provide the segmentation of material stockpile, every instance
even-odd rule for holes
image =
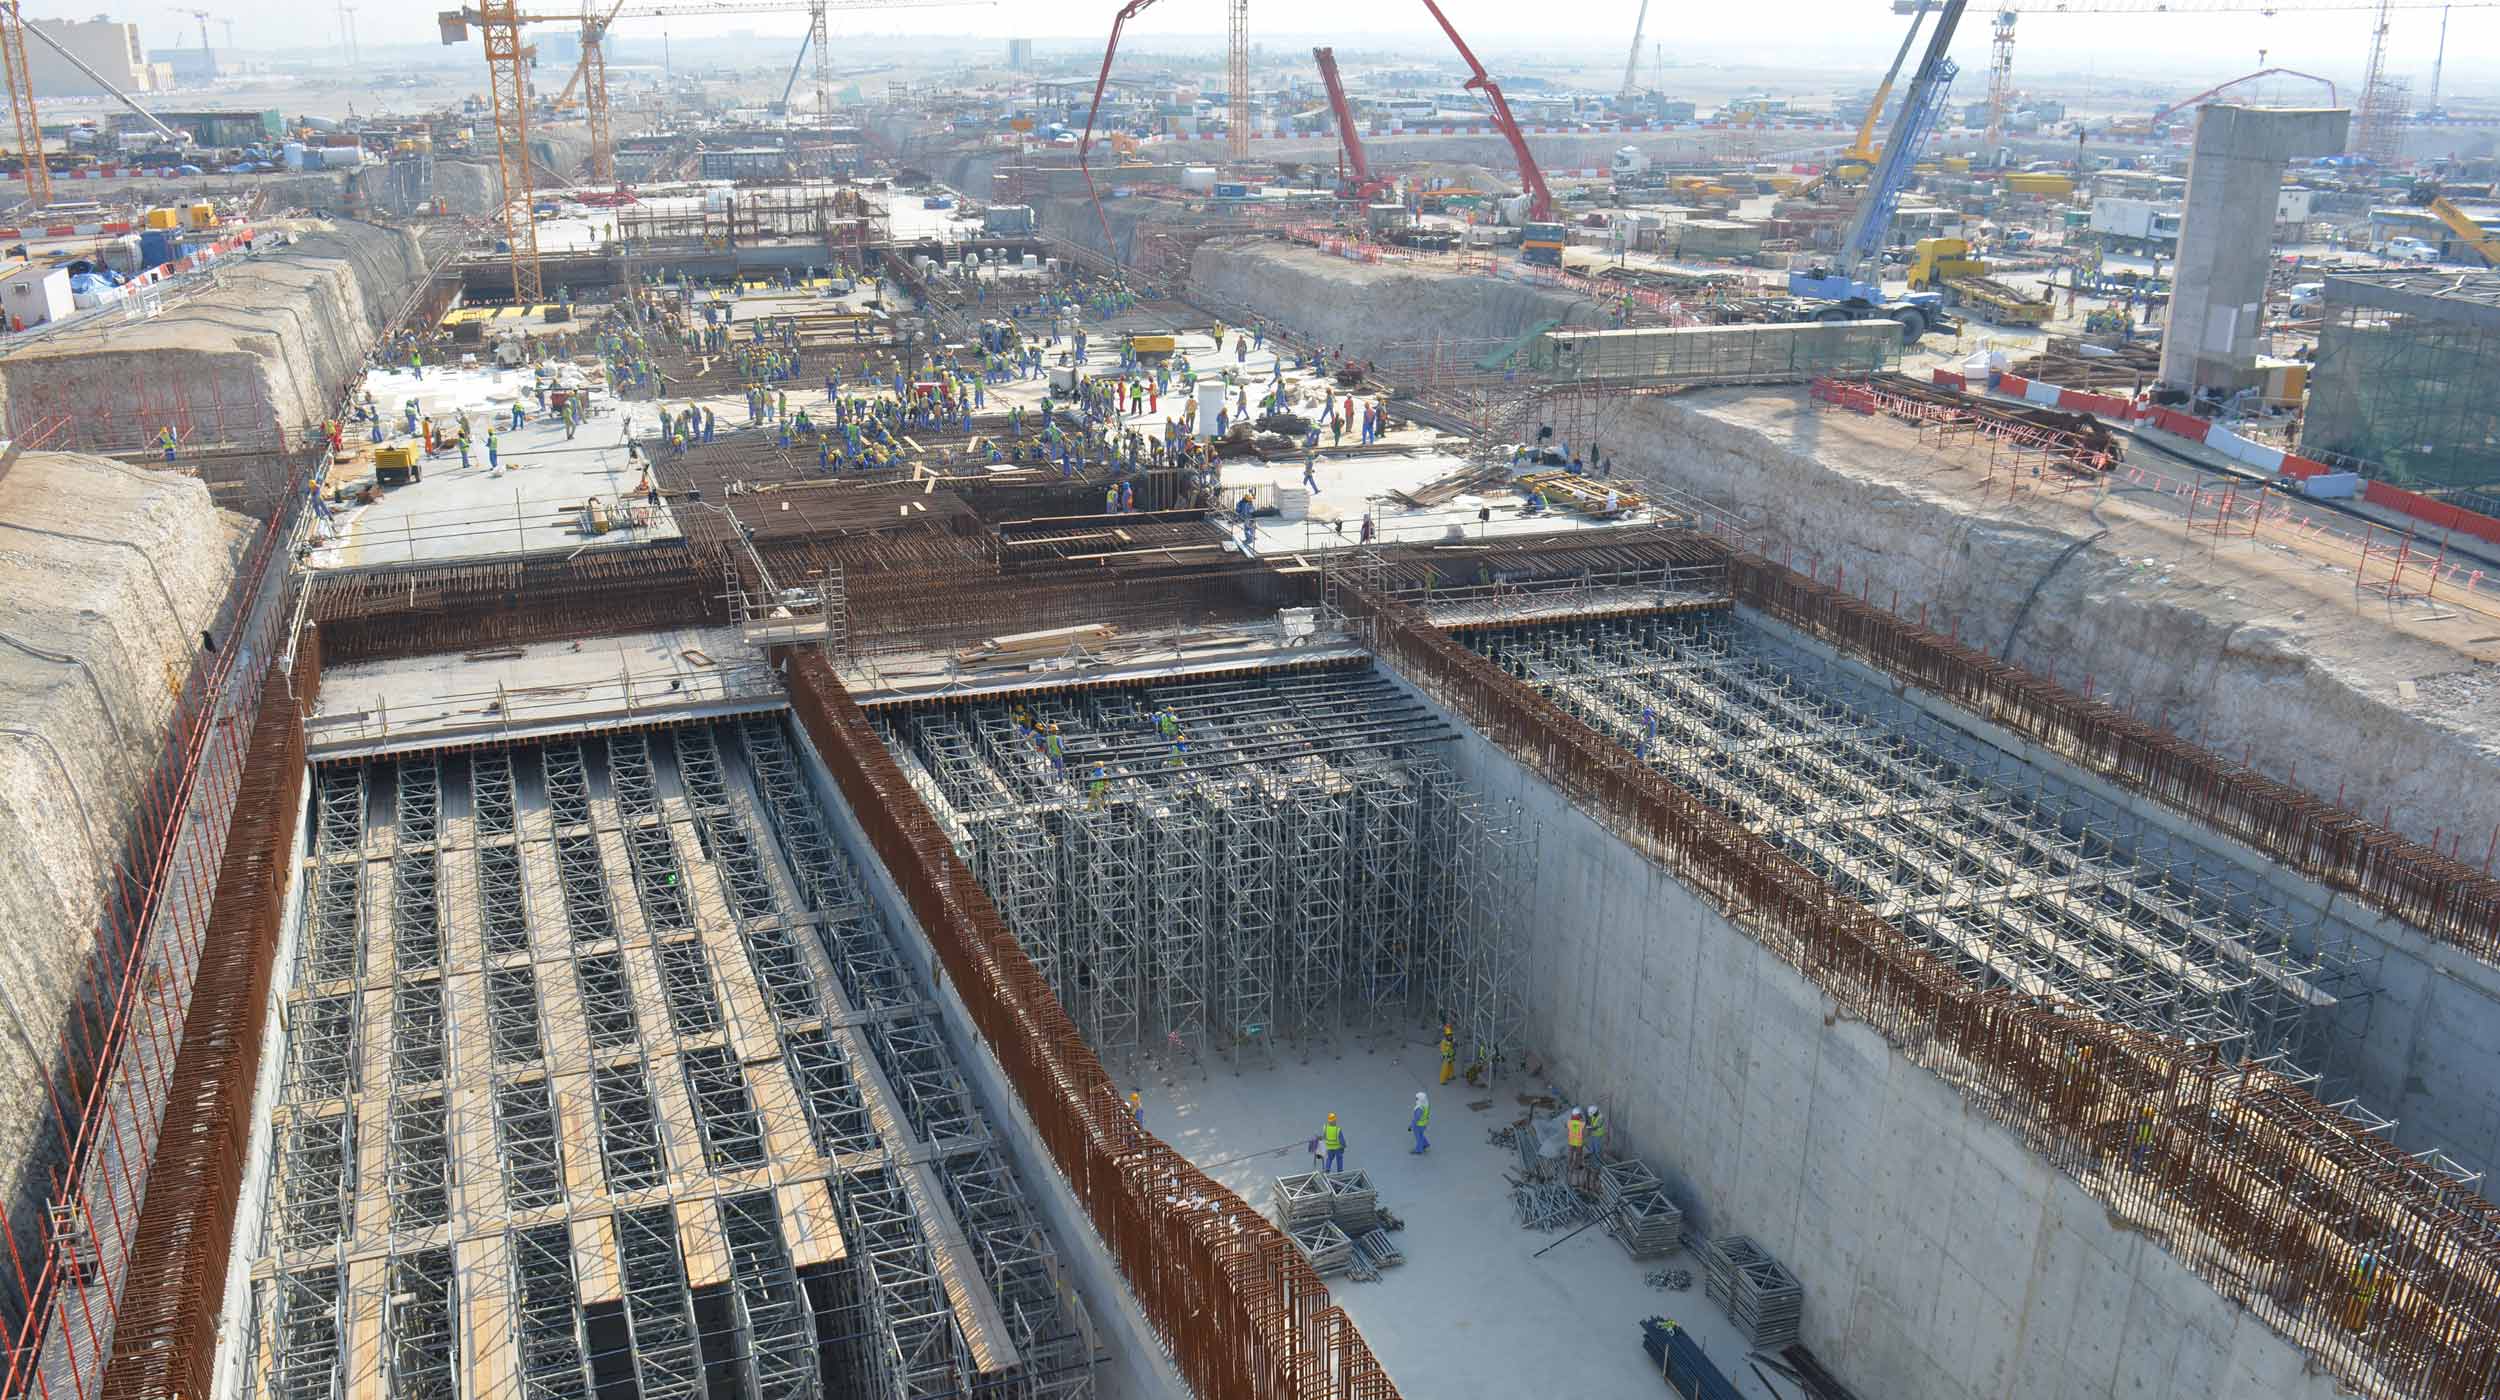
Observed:
[[[1746,1236],[1729,1235],[1713,1238],[1702,1249],[1705,1294],[1720,1305],[1755,1350],[1775,1350],[1798,1340],[1803,1292],[1793,1275]]]
[[[1579,1227],[1592,1219],[1598,1203],[1563,1179],[1562,1165],[1566,1148],[1566,1124],[1561,1118],[1532,1112],[1526,1120],[1504,1131],[1518,1156],[1518,1171],[1504,1174],[1510,1185],[1515,1217],[1523,1228],[1545,1231]]]
[[[1377,1192],[1366,1172],[1351,1170],[1332,1173],[1317,1172],[1274,1178],[1271,1195],[1278,1223],[1322,1276],[1342,1272],[1359,1281],[1377,1281],[1380,1269],[1405,1263],[1405,1256],[1391,1241],[1388,1232],[1403,1229],[1403,1221],[1379,1208]]]
[[[1602,1164],[1599,1173],[1601,1203],[1608,1217],[1606,1229],[1633,1258],[1642,1260],[1661,1258],[1682,1248],[1683,1213],[1669,1198],[1655,1173],[1639,1160],[1627,1160]]]

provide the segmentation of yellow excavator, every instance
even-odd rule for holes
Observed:
[[[1913,22],[1884,78],[1874,93],[1851,148],[1835,157],[1826,168],[1793,191],[1793,198],[1810,198],[1825,185],[1840,176],[1861,180],[1871,172],[1880,153],[1873,143],[1874,130],[1904,62],[1931,7],[1930,0],[1919,0],[1913,15]]]
[[[2426,182],[2416,185],[2412,193],[2412,202],[2428,211],[2449,228],[2458,241],[2474,251],[2491,268],[2500,269],[2500,237],[2492,234],[2445,197],[2438,185]]]

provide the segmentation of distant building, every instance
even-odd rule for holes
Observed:
[[[125,92],[152,91],[154,73],[140,38],[138,26],[100,16],[90,21],[28,19],[28,27],[42,31]],[[105,91],[48,45],[30,36],[26,51],[30,82],[36,97],[101,96]]]
[[[1007,40],[1007,67],[1013,71],[1029,71],[1033,65],[1033,41],[1026,37]]]
[[[712,180],[779,176],[789,174],[789,162],[783,150],[769,147],[745,148],[701,151],[699,177]]]
[[[2315,458],[2333,454],[2368,464],[2373,473],[2421,490],[2500,488],[2500,398],[2490,391],[2500,380],[2500,276],[2442,271],[2385,271],[2327,276],[2320,331],[2300,449]]]
[[[221,72],[214,50],[189,48],[153,49],[148,56],[150,63],[170,75],[173,82],[182,85],[205,85],[214,81]]]

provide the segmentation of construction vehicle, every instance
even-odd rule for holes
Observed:
[[[1369,167],[1356,126],[1350,102],[1345,94],[1332,48],[1316,47],[1313,52],[1337,127],[1341,146],[1340,173],[1335,192],[1339,198],[1372,203],[1391,196],[1394,192],[1392,182],[1374,176]]]
[[[1827,183],[1837,179],[1852,180],[1863,179],[1876,163],[1877,153],[1872,144],[1873,131],[1890,95],[1899,72],[1930,8],[1930,0],[1918,0],[1912,23],[1883,79],[1874,93],[1851,147],[1792,193],[1798,199],[1810,198]]]
[[[1917,242],[1906,279],[1911,289],[1940,291],[1947,305],[1977,307],[1984,318],[1999,325],[2036,326],[2044,324],[2055,311],[2051,301],[1989,276],[1989,264],[1971,255],[1968,241],[1958,238],[1929,238]]]
[[[173,151],[187,150],[194,142],[190,132],[177,130],[169,126],[40,26],[27,25],[25,32],[45,45],[77,69],[104,91],[142,119],[163,148]]]
[[[2500,268],[2500,235],[2494,235],[2447,198],[2436,183],[2424,182],[2415,186],[2411,195],[2412,202],[2438,218],[2455,236],[2456,240],[2482,258],[2487,267]]]
[[[1877,271],[1872,278],[1864,274],[1880,267],[1879,252],[1920,150],[1940,119],[1951,82],[1958,70],[1947,54],[1967,0],[1946,0],[1901,108],[1831,265],[1789,275],[1789,294],[1821,303],[1813,319],[1831,321],[1886,318],[1902,324],[1905,343],[1914,344],[1927,332],[1954,329],[1939,291],[1914,291],[1903,297],[1887,296]]]
[[[1567,236],[1564,226],[1553,220],[1553,196],[1500,88],[1444,14],[1436,0],[1422,0],[1472,72],[1464,87],[1484,94],[1495,122],[1511,146],[1529,202],[1524,212],[1521,261],[1533,265],[1560,267]]]

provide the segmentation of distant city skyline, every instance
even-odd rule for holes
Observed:
[[[2356,89],[2368,49],[2370,11],[2338,10],[2299,14],[2025,15],[2015,61],[2018,80],[2135,79],[2220,82],[2263,65],[2306,69]],[[1778,10],[1652,6],[1642,65],[1664,44],[1670,62],[1797,70],[1801,75],[1879,74],[1907,22],[1881,0],[1793,0]],[[1001,63],[1006,38],[1034,38],[1048,59],[1065,45],[1097,50],[1117,6],[1106,0],[1025,0],[1021,3],[922,9],[836,11],[836,38],[957,40],[967,61]],[[1446,0],[1443,8],[1483,59],[1496,69],[1578,62],[1604,71],[1626,58],[1639,0],[1575,2],[1571,35],[1517,33],[1519,8],[1493,0]],[[1272,50],[1321,43],[1401,51],[1423,61],[1450,58],[1450,49],[1421,6],[1387,3],[1352,8],[1332,0],[1257,0],[1252,9],[1253,36]],[[1223,7],[1214,0],[1166,0],[1130,23],[1123,49],[1138,56],[1185,47],[1213,54],[1222,43]],[[230,13],[237,48],[317,53],[337,47],[337,10],[317,2],[280,13],[257,7]],[[2451,11],[2443,86],[2449,94],[2495,91],[2489,55],[2500,51],[2500,8]],[[714,37],[751,30],[761,44],[799,36],[805,21],[795,14],[621,20],[619,37]],[[391,45],[436,46],[435,7],[365,5],[355,15],[356,41],[366,53]],[[2435,57],[2440,11],[2397,10],[2390,33],[2390,67],[2422,93]],[[137,22],[150,49],[196,45],[198,32],[186,9],[106,10],[111,17]],[[1985,5],[1966,13],[1953,52],[1963,71],[1956,92],[1984,91],[1989,24]],[[94,0],[27,0],[28,18],[89,19],[98,13]]]

